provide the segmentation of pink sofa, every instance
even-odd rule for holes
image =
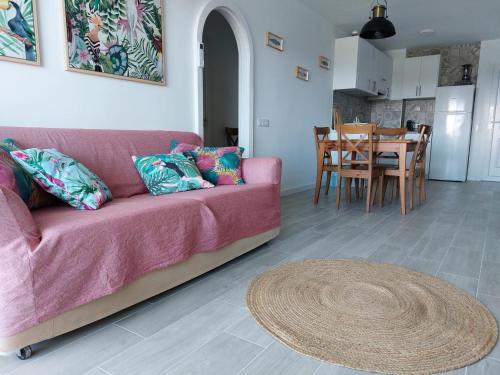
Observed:
[[[0,351],[14,351],[29,345],[64,333],[102,318],[178,285],[261,245],[278,235],[280,224],[280,195],[281,161],[276,158],[253,158],[243,160],[243,176],[247,184],[243,186],[223,186],[212,189],[155,197],[149,195],[132,162],[131,156],[170,152],[171,141],[201,145],[201,139],[193,133],[150,131],[81,130],[0,127],[0,139],[12,138],[23,148],[55,148],[79,160],[102,178],[112,191],[114,200],[95,212],[79,211],[64,205],[29,211],[19,197],[8,189],[1,187],[0,198],[0,345]]]

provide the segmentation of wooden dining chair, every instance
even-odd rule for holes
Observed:
[[[239,129],[237,128],[225,127],[226,141],[228,146],[233,147],[237,147],[239,142]]]
[[[430,141],[432,130],[432,126],[426,125],[421,125],[419,129],[419,135],[416,148],[411,160],[409,168],[406,169],[405,176],[408,180],[408,186],[410,202],[410,209],[413,209],[415,205],[415,185],[417,188],[417,204],[421,204],[426,198],[426,189],[425,185],[426,175],[426,157],[427,147]],[[387,185],[384,177],[398,177],[393,179],[393,183],[397,183],[394,181],[399,181],[400,174],[399,167],[395,165],[379,165],[378,166],[383,168],[384,172],[383,175],[382,190],[381,205],[384,205],[384,198]]]
[[[372,201],[373,181],[378,177],[380,185],[383,181],[383,169],[379,168],[375,165],[374,147],[373,143],[374,139],[375,125],[371,124],[367,125],[345,125],[340,125],[336,128],[338,136],[338,163],[336,199],[337,209],[340,208],[342,178],[345,178],[347,185],[350,185],[352,179],[362,179],[367,181],[366,212],[370,212]],[[379,189],[382,191],[382,184]]]
[[[330,132],[330,127],[314,127],[313,131],[317,157],[317,168],[316,185],[314,199],[314,203],[318,205],[322,183],[323,175],[326,171],[327,174],[327,178],[325,190],[325,195],[328,195],[330,189],[331,183],[331,177],[333,172],[337,172],[338,166],[333,163],[332,155],[330,151],[321,151],[320,142],[324,140],[328,140]]]
[[[340,125],[344,124],[343,119],[342,113],[337,109],[334,109],[333,112],[333,129],[336,129],[337,126]]]
[[[407,129],[403,128],[389,128],[377,127],[375,130],[375,134],[379,139],[388,138],[388,137],[396,139],[400,139],[404,140],[407,133]],[[399,155],[396,153],[391,154],[387,153],[379,153],[377,156],[378,162],[382,161],[395,160],[399,160]]]

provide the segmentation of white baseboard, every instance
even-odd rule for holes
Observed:
[[[305,191],[314,189],[315,185],[316,184],[306,184],[308,185],[303,185],[291,188],[283,189],[281,192],[281,196],[283,197],[288,196],[293,194],[298,193]]]

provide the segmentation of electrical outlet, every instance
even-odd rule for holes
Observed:
[[[264,128],[269,128],[270,126],[270,120],[268,119],[259,119],[258,122],[258,126]]]

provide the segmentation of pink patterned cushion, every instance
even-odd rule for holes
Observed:
[[[173,154],[182,152],[193,157],[204,179],[217,186],[228,185],[242,185],[245,183],[242,177],[242,156],[244,149],[240,147],[198,147],[188,144],[180,144],[173,150]]]

